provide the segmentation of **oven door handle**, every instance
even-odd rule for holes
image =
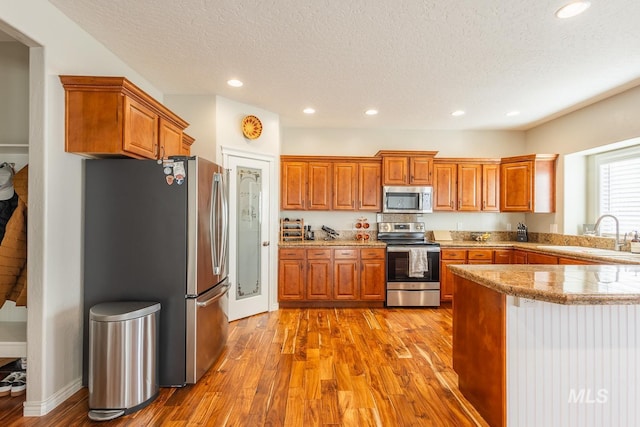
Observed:
[[[410,248],[411,247],[403,246],[387,246],[387,252],[401,253],[402,252],[408,253]],[[418,247],[426,249],[429,252],[440,252],[440,248],[438,247],[428,247],[420,246],[418,245],[413,247]]]

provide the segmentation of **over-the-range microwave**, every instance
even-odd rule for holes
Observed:
[[[433,213],[432,199],[433,186],[383,186],[383,213]]]

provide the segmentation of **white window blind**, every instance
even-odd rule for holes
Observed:
[[[598,186],[596,190],[598,205],[598,216],[605,214],[611,214],[618,218],[620,225],[620,234],[621,240],[625,233],[637,230],[640,231],[640,148],[626,149],[595,155],[595,161],[597,177],[596,181]],[[605,234],[615,234],[615,222],[610,219],[603,219],[600,226],[600,233]]]

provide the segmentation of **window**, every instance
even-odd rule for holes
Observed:
[[[628,148],[592,155],[591,170],[595,189],[589,193],[593,196],[591,203],[596,218],[604,214],[610,214],[618,218],[620,226],[620,236],[622,240],[624,233],[640,230],[640,145]],[[605,218],[601,223],[600,230],[601,234],[615,234],[615,222]]]

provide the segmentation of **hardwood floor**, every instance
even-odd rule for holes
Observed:
[[[161,388],[159,397],[145,409],[109,422],[93,423],[88,418],[87,388],[82,389],[46,416],[23,418],[21,401],[16,398],[0,398],[0,426],[78,426],[98,424],[104,426],[450,426],[486,426],[485,421],[456,389],[457,377],[452,368],[452,313],[449,307],[435,309],[285,309],[231,322],[228,345],[220,359],[197,384],[181,388]]]

